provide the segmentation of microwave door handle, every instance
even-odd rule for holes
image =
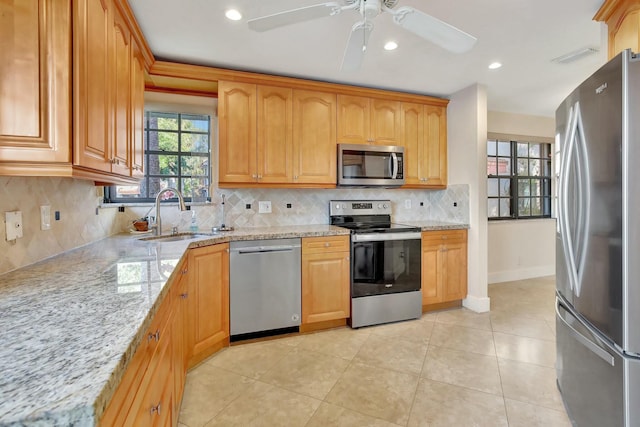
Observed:
[[[391,153],[392,170],[392,174],[391,178],[394,179],[398,178],[397,177],[398,171],[398,163],[397,154],[395,153]]]

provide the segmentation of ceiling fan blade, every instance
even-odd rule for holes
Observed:
[[[468,51],[473,47],[477,40],[475,37],[455,27],[416,9],[409,7],[403,7],[391,12],[394,16],[394,22],[402,27],[426,40],[454,53],[463,53]]]
[[[355,70],[359,69],[364,57],[370,34],[373,29],[373,25],[370,21],[354,23],[345,51],[341,68],[343,70]]]
[[[320,4],[299,8],[249,20],[248,25],[251,30],[261,32],[284,26],[315,19],[337,14],[341,12],[342,8],[337,2],[329,2]]]

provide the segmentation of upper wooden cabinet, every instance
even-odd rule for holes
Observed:
[[[447,186],[447,164],[446,107],[407,103],[402,103],[401,113],[402,144],[405,149],[405,173],[406,187],[443,188]]]
[[[9,1],[0,1],[0,174],[26,174],[32,163],[71,163],[71,140],[71,106],[70,94],[71,80],[71,1],[23,0],[19,2]],[[49,169],[47,173],[56,174]]]
[[[375,144],[380,145],[399,145],[401,140],[401,113],[400,102],[356,96],[338,95],[337,99],[338,105],[337,130],[339,143]]]
[[[141,155],[132,163],[133,142],[140,144],[142,137],[142,124],[145,62],[140,49],[134,49],[131,13],[125,14],[121,0],[79,0],[72,2],[27,0],[23,2],[1,2],[0,9],[1,60],[0,66],[0,174],[24,176],[65,176],[89,179],[103,183],[134,183],[142,172]],[[135,51],[143,61],[135,63]]]
[[[336,162],[337,155],[336,142],[336,95],[322,92],[298,90],[293,90],[293,97],[293,182],[297,184],[308,184],[335,185],[337,177]]]
[[[132,40],[131,82],[131,122],[130,126],[131,132],[131,175],[135,178],[140,178],[144,177],[144,101],[145,79],[145,69],[144,60],[141,49],[136,42]]]
[[[219,138],[219,181],[222,186],[262,185],[266,184],[288,186],[292,184],[325,185],[335,185],[336,180],[335,121],[335,95],[305,91],[295,91],[289,88],[243,83],[220,81],[218,94]]]
[[[640,0],[606,0],[594,17],[594,20],[606,23],[608,28],[608,59],[612,58],[622,51],[629,48],[634,52],[640,52]]]

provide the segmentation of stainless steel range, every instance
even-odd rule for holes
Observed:
[[[353,328],[410,319],[420,318],[422,313],[421,278],[421,233],[419,228],[407,225],[391,223],[391,202],[387,200],[332,200],[330,204],[330,220],[331,224],[351,229],[351,324]]]

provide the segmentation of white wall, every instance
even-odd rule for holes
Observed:
[[[488,227],[488,283],[494,283],[517,280],[555,274],[555,219],[542,219],[538,220],[490,221]],[[493,133],[536,138],[554,138],[555,130],[555,122],[554,118],[497,112],[488,112],[487,132]]]
[[[487,215],[486,156],[487,114],[486,87],[475,84],[454,94],[451,98],[447,113],[448,129],[449,184],[469,184],[469,205],[470,227],[468,237],[468,294],[462,305],[479,313],[489,311],[490,303],[488,296],[487,273]]]

